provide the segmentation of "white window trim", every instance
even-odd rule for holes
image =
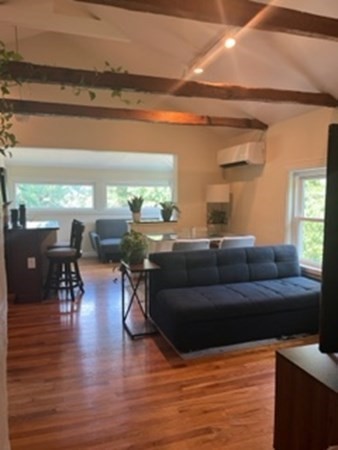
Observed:
[[[318,168],[304,169],[298,169],[290,172],[289,195],[289,212],[288,210],[289,224],[288,241],[296,246],[300,251],[299,244],[300,223],[303,221],[317,223],[324,223],[324,219],[306,217],[302,215],[298,215],[299,205],[302,201],[302,189],[300,188],[300,184],[307,179],[326,177],[326,167],[316,167]],[[321,275],[321,267],[312,262],[300,258],[300,263],[305,274],[319,279]]]
[[[85,207],[68,207],[70,208],[62,207],[33,207],[28,205],[29,211],[38,212],[44,212],[48,211],[53,212],[65,212],[73,211],[80,212],[93,211],[95,208],[95,184],[91,182],[84,182],[78,181],[74,182],[68,181],[52,181],[28,180],[22,179],[24,180],[13,180],[13,197],[15,198],[15,202],[18,203],[16,196],[16,186],[21,184],[44,185],[74,186],[86,186],[91,187],[92,191],[92,200],[93,206]]]
[[[61,216],[72,214],[89,215],[115,216],[121,218],[131,218],[131,214],[128,208],[107,208],[106,203],[106,186],[119,184],[134,185],[144,184],[159,185],[166,185],[171,187],[173,198],[177,202],[177,156],[173,153],[167,153],[172,159],[172,164],[167,164],[166,170],[155,171],[150,168],[146,169],[142,166],[139,170],[134,167],[130,169],[126,168],[122,170],[111,168],[94,168],[88,172],[88,168],[79,167],[76,171],[75,179],[72,168],[66,166],[57,171],[55,167],[48,165],[48,160],[46,160],[46,165],[35,167],[30,165],[26,166],[18,164],[9,165],[8,170],[9,175],[8,184],[8,195],[14,205],[16,204],[15,193],[15,183],[80,184],[92,185],[94,190],[93,208],[77,208],[73,209],[63,208],[57,209],[53,208],[29,208],[29,212],[36,216],[45,215],[46,213]],[[153,207],[145,207],[143,212],[144,218],[155,218],[159,217],[159,208]],[[129,157],[134,154],[127,152]],[[155,153],[152,157],[158,155]],[[157,154],[163,156],[164,154]]]

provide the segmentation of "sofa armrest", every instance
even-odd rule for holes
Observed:
[[[98,252],[100,248],[100,238],[97,232],[93,231],[90,231],[89,234],[91,244],[93,249],[97,251]]]

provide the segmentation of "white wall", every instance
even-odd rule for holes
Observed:
[[[16,121],[15,126],[15,132],[20,142],[20,146],[25,147],[92,149],[108,151],[141,151],[161,153],[172,153],[177,155],[177,200],[182,213],[180,219],[180,227],[204,226],[206,221],[206,206],[205,197],[207,184],[212,183],[222,182],[222,171],[216,164],[216,151],[225,144],[222,139],[206,128],[200,128],[184,126],[161,125],[119,121],[59,118],[52,117],[44,118],[32,117],[27,121]],[[88,172],[77,170],[56,169],[56,174],[64,179],[76,181],[86,178],[97,179],[97,174],[94,170]],[[9,167],[8,178],[14,177],[26,171],[28,175],[34,175],[34,170],[42,171],[47,174],[50,169],[42,168],[35,169]],[[63,231],[59,234],[62,240],[68,235],[69,225],[73,215],[63,215],[58,217]],[[93,228],[93,224],[98,215],[94,214],[86,214],[78,218],[86,222],[86,232]],[[28,210],[28,218],[36,220],[50,218],[44,214],[35,214],[31,217]],[[87,232],[84,243],[84,253],[91,250]],[[106,172],[103,176],[106,180],[110,173]],[[51,171],[51,177],[56,175]]]
[[[155,174],[151,174],[144,170],[136,171],[105,169],[64,168],[60,167],[53,168],[44,166],[40,167],[15,165],[7,164],[7,173],[9,198],[14,198],[14,188],[16,182],[54,182],[58,183],[61,181],[65,183],[89,183],[95,185],[95,209],[91,209],[87,211],[82,209],[78,210],[74,209],[58,211],[56,210],[46,211],[27,208],[27,220],[32,221],[56,220],[60,226],[57,235],[59,241],[68,241],[70,234],[70,226],[73,218],[83,221],[85,225],[85,230],[83,244],[83,256],[91,256],[96,254],[90,245],[89,232],[94,229],[96,219],[105,217],[109,218],[113,217],[131,220],[131,213],[128,212],[121,215],[114,215],[111,210],[105,208],[105,188],[108,183],[113,184],[118,181],[133,180],[146,183],[148,179],[155,180],[161,178],[161,173]],[[169,176],[167,173],[163,175],[167,180]],[[85,157],[84,152],[81,152],[81,158]],[[28,152],[30,149],[21,149]],[[68,152],[62,152],[64,155]],[[18,206],[14,204],[13,207]]]
[[[284,241],[286,234],[286,195],[289,169],[293,167],[308,167],[325,164],[327,127],[330,120],[337,120],[338,113],[328,109],[318,109],[309,113],[270,127],[265,136],[267,147],[267,162],[263,168],[252,167],[221,171],[216,164],[216,151],[220,148],[232,145],[213,133],[212,129],[182,126],[148,124],[137,122],[58,118],[53,117],[33,118],[15,124],[14,130],[22,146],[61,147],[82,148],[125,151],[138,151],[175,153],[178,157],[178,199],[182,212],[182,227],[203,226],[205,222],[205,190],[208,183],[222,182],[223,177],[232,182],[233,202],[230,227],[237,232],[256,234],[258,243],[270,243]],[[20,51],[26,60],[40,63],[70,67],[92,68],[97,67],[101,70],[107,57],[98,51],[89,53],[85,38],[70,39],[51,33],[43,40],[38,36],[34,36],[20,43]],[[29,85],[18,89],[17,96],[34,100],[41,100],[87,104],[86,96],[75,97],[70,90],[60,91],[59,86],[49,86]],[[136,94],[127,94],[133,100],[140,98],[145,102],[139,107],[159,109],[164,99],[160,96]],[[122,107],[126,105],[112,103],[109,94],[100,91],[94,105]],[[255,131],[240,139],[244,141],[249,137],[255,139],[261,137],[262,131]],[[122,64],[126,61],[117,61],[116,65]],[[166,97],[166,108],[170,106]]]
[[[238,232],[256,234],[258,244],[268,244],[285,242],[288,230],[287,215],[287,209],[289,174],[292,169],[317,167],[326,165],[326,158],[329,124],[337,120],[337,112],[327,108],[315,110],[302,116],[291,119],[270,127],[265,136],[266,144],[266,165],[259,167],[250,166],[224,170],[225,177],[231,184],[233,199],[231,227]]]
[[[22,146],[82,148],[103,150],[138,151],[173,153],[177,155],[178,175],[178,202],[181,209],[180,227],[185,228],[205,225],[206,213],[205,194],[207,184],[227,181],[231,183],[232,199],[230,229],[236,233],[255,234],[258,244],[285,242],[287,234],[287,198],[289,175],[291,169],[324,166],[326,162],[327,140],[328,127],[331,122],[337,122],[338,111],[327,108],[322,108],[278,124],[269,128],[264,137],[266,144],[266,164],[262,166],[250,166],[223,170],[218,167],[216,161],[217,150],[241,141],[258,139],[257,133],[249,133],[246,137],[226,143],[206,129],[165,125],[57,118],[30,118],[27,122],[16,122],[15,129]],[[92,229],[97,215],[93,213],[78,217],[86,223],[86,233],[84,243],[84,255],[92,251],[87,232]],[[64,214],[58,218],[61,226],[60,239],[67,239],[72,215]],[[79,171],[57,171],[66,179],[79,180],[83,177],[96,176],[94,171],[90,174]],[[31,219],[45,219],[49,217],[41,214]]]

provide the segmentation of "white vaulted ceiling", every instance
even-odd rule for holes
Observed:
[[[268,88],[329,94],[338,99],[338,40],[334,38],[322,38],[296,35],[283,32],[264,31],[247,27],[240,29],[225,25],[174,17],[168,15],[134,11],[116,7],[72,0],[8,0],[0,4],[0,39],[12,48],[17,48],[23,55],[26,61],[42,64],[88,69],[103,68],[105,60],[115,67],[121,66],[131,74],[146,75],[169,78],[238,85],[250,88]],[[318,106],[284,102],[229,100],[173,96],[169,94],[141,94],[143,108],[177,111],[213,116],[256,119],[269,125],[314,109]],[[269,6],[277,6],[338,19],[338,0],[260,0],[259,4],[266,4],[266,10],[255,20],[264,20],[264,15],[269,16]],[[231,51],[215,46],[215,50],[205,56],[206,50],[221,32],[236,32],[237,44]],[[215,131],[231,136],[247,130],[215,127]],[[196,61],[204,66],[204,74],[197,76],[188,71]]]

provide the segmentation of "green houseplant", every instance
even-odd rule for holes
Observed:
[[[128,200],[128,204],[130,211],[131,211],[133,216],[133,220],[136,222],[139,222],[140,220],[141,210],[144,200],[145,199],[141,196],[133,196]]]
[[[141,233],[134,230],[131,230],[123,235],[120,245],[121,252],[123,261],[129,264],[138,264],[142,263],[144,259],[147,255],[148,247],[148,241],[145,235]]]
[[[160,210],[163,221],[167,222],[170,221],[173,213],[175,210],[178,214],[179,213],[181,212],[179,208],[174,201],[165,201],[164,202],[160,202],[159,205],[161,208],[161,210]]]
[[[212,236],[222,235],[226,229],[226,226],[228,222],[228,218],[227,211],[223,209],[217,208],[212,208],[214,207],[210,208],[209,207],[207,220],[208,226],[208,233],[211,237]]]
[[[21,81],[12,78],[7,72],[9,63],[22,60],[22,56],[15,51],[7,50],[4,43],[0,40],[0,153],[4,156],[10,155],[8,149],[15,146],[18,142],[15,135],[11,129],[13,125],[12,121],[13,115],[11,106],[6,97],[10,94],[10,88],[21,85]]]
[[[227,216],[226,211],[219,209],[213,209],[209,212],[208,219],[208,224],[215,224],[213,225],[220,224],[227,224]]]

